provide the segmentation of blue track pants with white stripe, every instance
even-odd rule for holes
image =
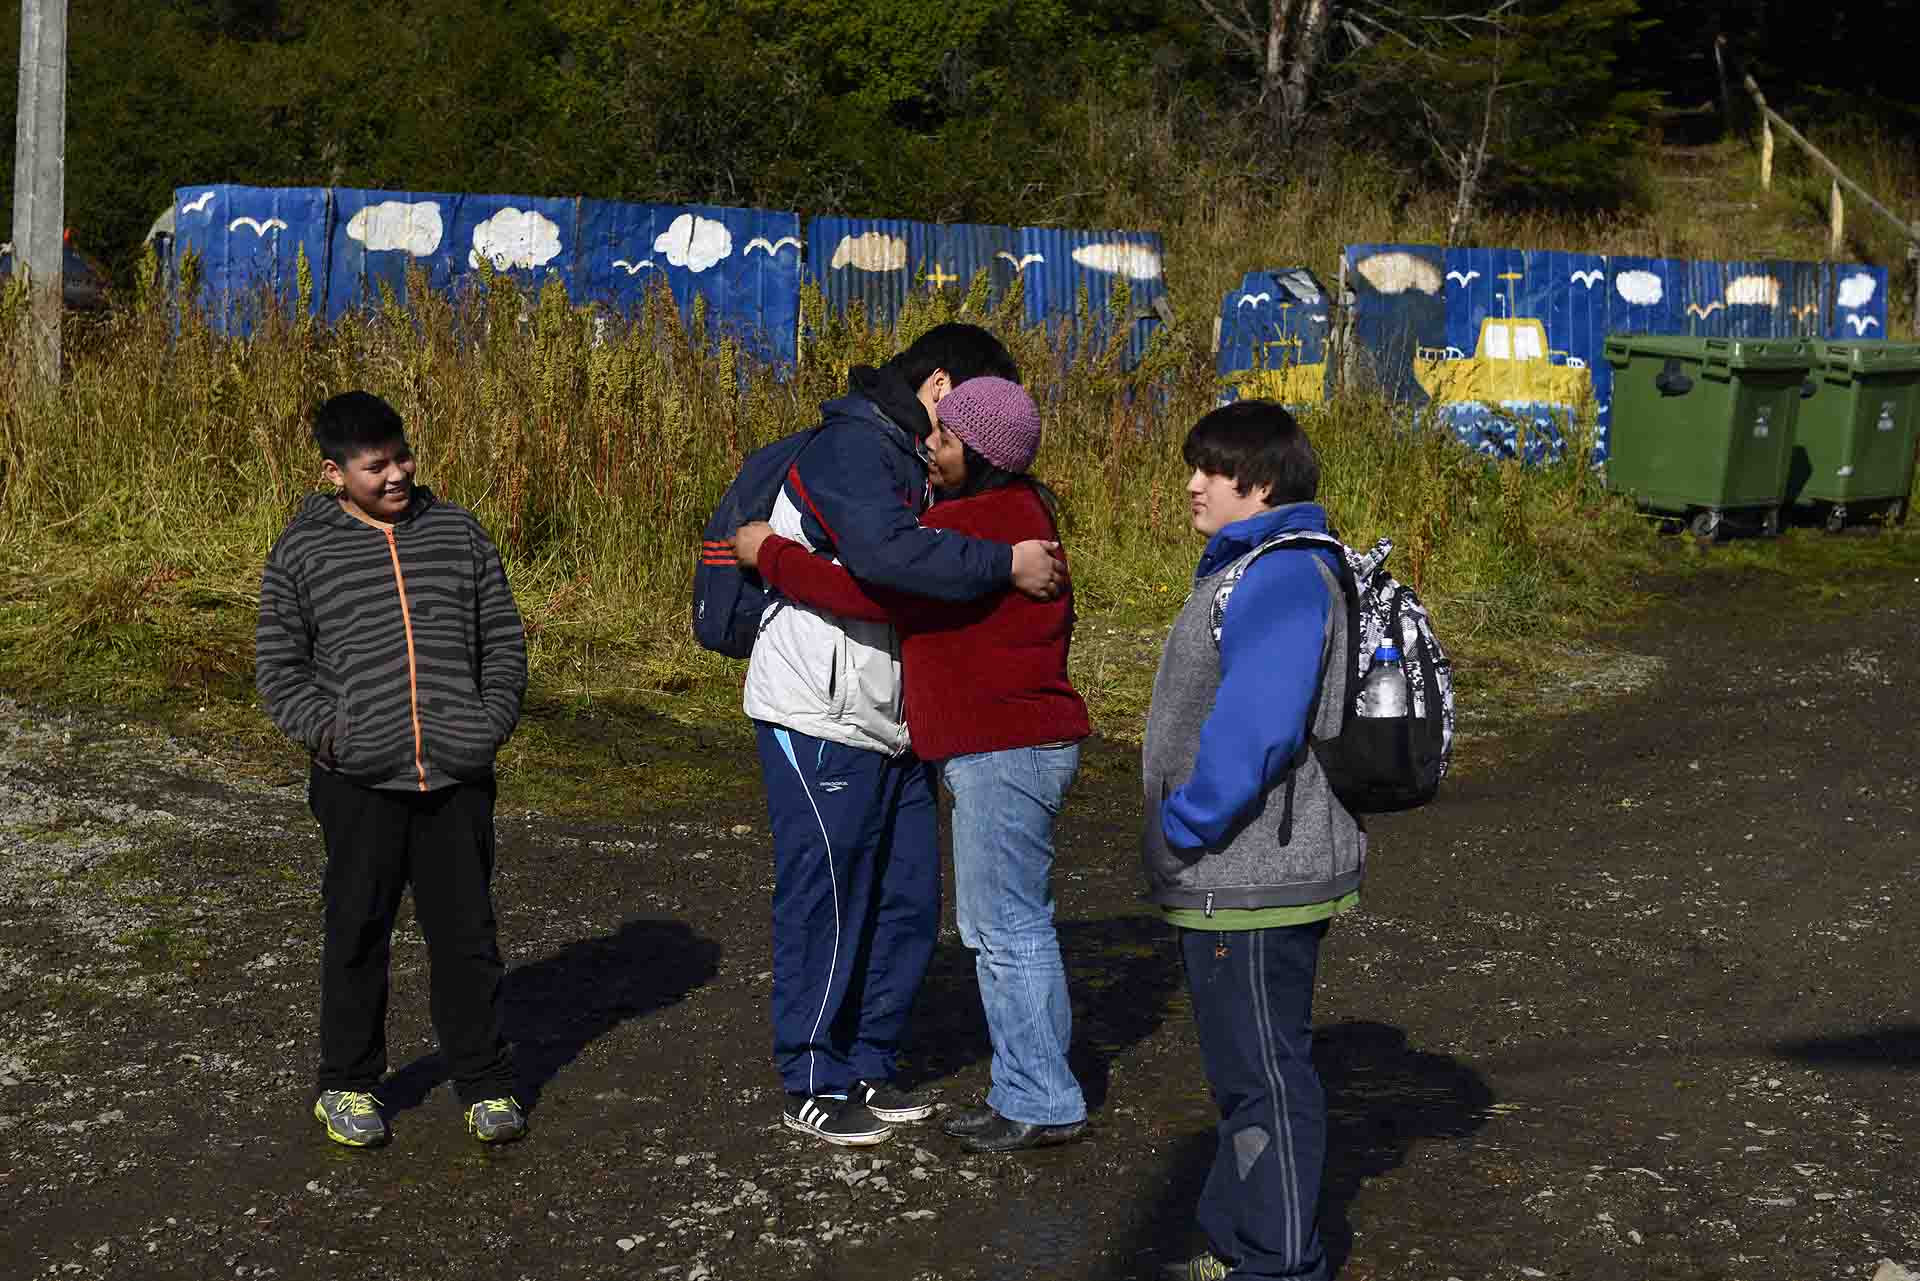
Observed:
[[[1330,1273],[1316,1222],[1328,1130],[1325,1095],[1311,1058],[1312,1002],[1319,950],[1328,922],[1245,931],[1178,930],[1204,1063],[1220,1115],[1216,1154],[1196,1214],[1214,1255],[1232,1264],[1231,1279],[1301,1278],[1324,1281]]]
[[[929,767],[910,754],[892,758],[759,722],[758,742],[774,843],[772,1016],[775,1065],[789,1093],[841,1094],[857,1079],[891,1080],[911,1009],[934,950],[941,912],[937,809]]]

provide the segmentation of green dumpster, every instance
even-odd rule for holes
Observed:
[[[1690,521],[1694,534],[1715,537],[1729,511],[1757,519],[1764,533],[1777,533],[1793,449],[1795,422],[1811,361],[1811,347],[1805,340],[1614,335],[1607,338],[1603,352],[1613,371],[1607,469],[1608,487],[1633,495],[1644,508]]]
[[[1809,394],[1800,407],[1789,474],[1788,499],[1801,505],[1827,504],[1827,528],[1838,531],[1852,514],[1883,511],[1891,521],[1901,519],[1912,479],[1917,415],[1920,411],[1920,344],[1859,341],[1815,341]]]

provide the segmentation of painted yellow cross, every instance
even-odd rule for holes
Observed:
[[[940,265],[936,264],[932,272],[925,277],[934,289],[940,289],[949,284],[956,283],[960,278],[956,275],[945,274],[943,269]]]
[[[1516,271],[1512,271],[1498,274],[1496,278],[1508,282],[1508,294],[1505,301],[1507,305],[1507,316],[1513,316],[1515,307],[1514,288],[1514,282],[1524,278],[1524,273]]]

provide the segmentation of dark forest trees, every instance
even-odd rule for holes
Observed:
[[[1831,129],[1854,117],[1912,129],[1917,92],[1905,64],[1920,34],[1920,7],[1907,0],[1837,0],[1817,8],[1784,0],[836,0],[88,0],[71,5],[67,208],[81,242],[125,271],[149,222],[181,184],[214,181],[691,200],[980,221],[1068,220],[1089,216],[1126,167],[1091,163],[1086,130],[1119,137],[1152,129],[1188,154],[1222,157],[1249,181],[1360,152],[1389,155],[1460,194],[1461,226],[1488,200],[1606,203],[1634,187],[1633,149],[1655,96],[1692,105],[1713,99],[1712,40],[1720,33],[1781,109]],[[0,3],[0,65],[16,63],[20,6]],[[0,131],[13,138],[13,95],[0,91]],[[0,205],[11,208],[11,163],[0,165]]]

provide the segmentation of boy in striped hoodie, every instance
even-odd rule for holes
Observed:
[[[312,754],[308,801],[323,830],[326,853],[320,1061],[314,1114],[334,1142],[360,1148],[386,1142],[390,1131],[373,1092],[385,1071],[390,937],[402,894],[410,882],[431,962],[431,1010],[437,1036],[474,1137],[485,1143],[513,1140],[527,1132],[499,1013],[502,974],[490,888],[494,857],[494,755],[515,729],[527,680],[526,637],[497,550],[472,514],[413,483],[415,464],[399,414],[378,396],[354,390],[319,405],[311,427],[333,494],[311,494],[271,550],[263,574],[256,642],[256,685],[273,722]]]

